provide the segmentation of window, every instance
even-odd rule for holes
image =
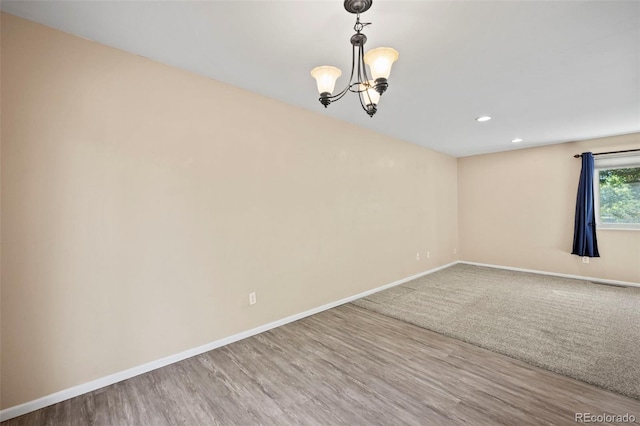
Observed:
[[[594,184],[594,194],[596,221],[598,228],[640,229],[640,156],[637,152],[632,155],[604,155],[595,157]]]

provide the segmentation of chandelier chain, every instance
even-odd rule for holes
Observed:
[[[360,20],[360,14],[357,14],[356,22],[354,26],[354,30],[358,33],[359,33],[367,26],[371,25],[371,23],[361,23]]]

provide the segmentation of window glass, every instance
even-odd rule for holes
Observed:
[[[640,155],[619,157],[606,157],[601,159],[596,156],[595,165],[594,183],[596,207],[596,221],[598,226],[606,228],[635,228],[640,229]]]

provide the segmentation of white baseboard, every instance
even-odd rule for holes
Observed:
[[[455,263],[458,263],[501,269],[523,272],[533,273],[543,275],[555,276],[583,280],[620,286],[635,287],[640,287],[640,283],[606,279],[559,273],[543,271],[497,265],[466,261],[459,261]]]
[[[5,421],[28,413],[101,388],[165,366],[209,351],[295,321],[392,287],[396,286],[453,265],[458,262],[454,262],[411,276],[393,282],[374,289],[370,290],[293,315],[237,334],[154,361],[107,376],[48,395],[16,406],[10,407],[0,411],[0,421]]]

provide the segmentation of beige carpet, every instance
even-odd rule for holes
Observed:
[[[357,305],[524,361],[537,366],[615,391],[640,400],[640,288],[624,288],[571,279],[459,264],[407,283],[352,302]]]

